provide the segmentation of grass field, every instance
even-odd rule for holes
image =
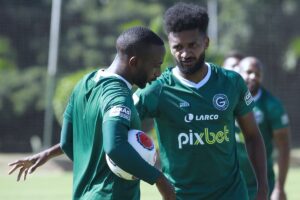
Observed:
[[[52,163],[48,163],[40,169],[33,174],[28,176],[26,181],[16,182],[17,174],[7,175],[9,168],[6,164],[10,161],[14,161],[15,157],[20,158],[20,154],[19,156],[6,155],[0,154],[0,199],[7,200],[51,200],[55,199],[60,200],[71,200],[72,177],[72,173],[70,171],[66,172],[56,166],[54,162]],[[289,200],[300,200],[300,167],[297,162],[291,166],[288,177],[286,186],[286,190],[288,195]],[[161,199],[159,195],[155,186],[152,186],[146,183],[142,182],[141,190],[142,194],[141,200],[159,200]],[[7,162],[8,158],[10,160]]]

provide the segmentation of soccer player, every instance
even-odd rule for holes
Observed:
[[[210,43],[207,35],[208,15],[203,8],[193,4],[177,3],[166,11],[164,18],[165,28],[172,54],[176,62],[176,66],[168,68],[160,77],[145,88],[137,91],[134,95],[135,104],[141,118],[154,118],[155,126],[158,137],[162,171],[171,181],[175,187],[177,198],[181,200],[192,200],[207,199],[212,200],[229,199],[233,200],[248,199],[246,186],[241,176],[237,155],[235,135],[235,119],[237,119],[245,137],[246,146],[258,180],[258,188],[257,199],[267,199],[268,190],[266,174],[266,161],[264,144],[260,133],[255,121],[252,109],[254,105],[253,99],[243,79],[238,73],[224,69],[214,64],[205,62],[205,51]]]
[[[226,56],[222,65],[225,69],[232,70],[238,72],[239,72],[238,63],[239,65],[240,60],[243,59],[244,56],[242,54],[237,51],[233,51],[231,52]]]
[[[266,149],[267,155],[268,180],[270,195],[272,200],[286,200],[286,195],[284,189],[285,182],[288,171],[289,163],[289,154],[290,150],[289,145],[289,122],[287,114],[280,100],[275,97],[262,86],[263,70],[263,65],[256,57],[247,57],[241,60],[238,67],[245,80],[250,91],[254,98],[255,103],[254,112],[255,118],[263,137]],[[241,169],[246,180],[250,199],[254,199],[257,190],[256,179],[250,164],[248,158],[243,142],[244,140],[241,132],[239,129],[239,137],[237,137],[239,158],[240,160]],[[273,167],[273,160],[272,156],[273,150],[273,142],[276,146],[278,151],[278,176],[275,184],[275,177]]]
[[[61,148],[66,155],[73,161],[73,199],[88,200],[140,200],[140,195],[139,180],[129,181],[119,178],[111,172],[106,162],[105,153],[121,168],[135,176],[151,184],[155,183],[164,199],[175,200],[174,188],[160,171],[143,160],[139,155],[127,141],[127,134],[130,129],[140,129],[141,125],[139,117],[133,103],[131,89],[133,83],[139,87],[144,88],[147,82],[153,81],[156,77],[160,75],[160,65],[162,64],[165,51],[164,44],[160,37],[150,30],[143,27],[134,27],[127,30],[120,35],[116,42],[117,54],[112,64],[106,69],[100,69],[85,76],[78,82],[73,91],[64,114],[64,118],[61,135],[60,146],[56,146],[49,150],[35,156],[40,158],[36,160],[32,157],[26,160],[21,160],[11,164],[14,167],[10,173],[20,167],[18,180],[23,173],[25,178],[28,170],[32,170],[32,163],[37,161],[41,163],[54,156],[62,153]]]

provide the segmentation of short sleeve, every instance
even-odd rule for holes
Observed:
[[[127,88],[124,88],[124,83],[121,83],[117,81],[108,85],[103,90],[103,95],[101,101],[102,106],[103,122],[110,120],[118,121],[119,122],[124,124],[125,126],[130,127],[133,115],[132,114],[134,107],[131,91]]]
[[[236,116],[242,116],[252,111],[252,110],[254,106],[254,100],[248,88],[244,81],[240,75],[238,75],[237,78],[237,87],[238,99],[237,104],[234,110],[235,117]]]
[[[279,100],[275,99],[272,104],[268,104],[270,105],[268,109],[269,111],[269,116],[268,116],[271,126],[272,130],[274,130],[288,127],[289,125],[289,119],[287,114],[282,104]]]
[[[64,118],[70,122],[72,122],[73,104],[74,106],[74,93],[73,91],[69,99],[68,103],[64,112]]]

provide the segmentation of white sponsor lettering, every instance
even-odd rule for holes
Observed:
[[[191,105],[189,103],[185,101],[186,102],[181,102],[179,105],[180,108],[185,107],[189,107]]]
[[[130,121],[131,115],[131,111],[128,107],[124,106],[115,106],[111,108],[109,112],[109,116],[111,117],[115,117],[117,116],[121,117]]]
[[[190,113],[186,115],[185,114],[184,121],[188,123],[194,120],[197,121],[203,121],[214,120],[218,120],[219,116],[220,115],[214,114],[212,114],[208,115],[210,114],[202,115],[195,115],[191,113]]]
[[[248,90],[245,95],[244,98],[244,100],[247,106],[251,104],[253,101],[254,100],[249,90]]]

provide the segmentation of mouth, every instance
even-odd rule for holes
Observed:
[[[183,60],[181,61],[182,65],[187,66],[193,66],[195,64],[195,60],[193,59],[186,59],[188,60]]]

